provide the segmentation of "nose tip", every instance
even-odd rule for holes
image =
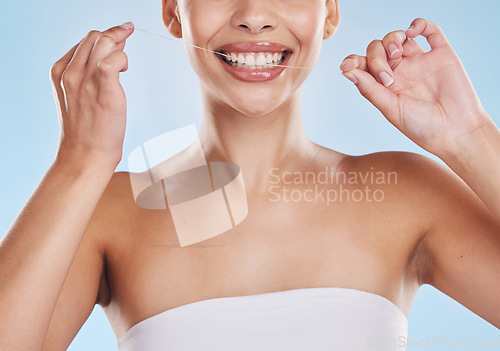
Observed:
[[[258,33],[274,29],[277,25],[277,15],[267,1],[255,0],[245,0],[240,2],[241,6],[236,11],[233,16],[232,22],[234,27],[245,30],[251,33]]]

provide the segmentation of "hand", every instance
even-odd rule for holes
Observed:
[[[133,25],[127,26],[123,25],[111,28],[103,32],[92,31],[51,67],[51,79],[58,109],[60,125],[59,145],[56,160],[60,162],[87,167],[93,165],[108,167],[114,170],[121,160],[126,121],[126,100],[124,92],[119,82],[119,73],[128,70],[128,59],[123,50],[126,39],[133,33]]]
[[[484,110],[466,73],[462,64],[440,28],[435,24],[420,18],[413,21],[409,29],[405,31],[394,31],[385,36],[383,40],[375,40],[367,47],[367,56],[349,55],[341,66],[344,75],[356,84],[361,94],[377,107],[388,120],[403,133],[423,148],[439,156],[460,137],[471,133],[489,123],[490,119]],[[419,35],[425,36],[432,50],[426,53],[413,39]]]

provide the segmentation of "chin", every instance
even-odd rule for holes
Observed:
[[[237,104],[233,104],[233,109],[234,108],[241,113],[247,117],[256,118],[265,116],[269,114],[279,107],[280,101],[276,100],[272,101],[269,101],[269,97],[265,99],[253,99],[244,101],[240,100]]]
[[[202,83],[202,88],[207,95],[212,97],[208,100],[215,101],[219,104],[223,105],[240,113],[245,117],[254,118],[263,117],[284,106],[284,102],[296,93],[289,87],[283,87],[284,84],[270,86],[269,83],[241,83],[230,87],[226,84],[223,86],[206,85]]]
[[[248,93],[242,94],[232,94],[226,98],[226,102],[236,110],[248,117],[262,117],[272,112],[284,103],[285,97],[281,94],[277,94],[274,90],[274,94],[268,89],[263,89],[260,91],[252,89]]]

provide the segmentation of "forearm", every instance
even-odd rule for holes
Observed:
[[[491,211],[496,218],[500,221],[500,129],[492,121],[484,127],[469,135],[463,137],[459,140],[441,157],[455,173],[459,175],[469,186]]]
[[[103,171],[96,168],[83,168],[54,163],[50,168],[0,244],[0,324],[0,345],[2,349],[31,350],[41,349],[53,311],[66,276],[87,226],[100,198],[113,174],[112,170]]]

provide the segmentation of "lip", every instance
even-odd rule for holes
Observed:
[[[275,53],[288,52],[284,60],[279,67],[272,67],[268,69],[254,69],[234,67],[225,63],[222,56],[218,54],[215,54],[223,66],[224,69],[236,79],[246,82],[261,82],[273,80],[281,75],[286,68],[288,62],[293,54],[293,50],[286,46],[278,43],[266,42],[237,42],[224,45],[213,51],[218,53],[225,52],[230,52],[253,53],[266,52]]]
[[[261,41],[259,42],[238,42],[226,44],[213,51],[219,52],[223,51],[238,52],[260,52],[264,51],[273,52],[280,52],[287,51],[292,52],[292,49],[284,45],[277,43]]]

